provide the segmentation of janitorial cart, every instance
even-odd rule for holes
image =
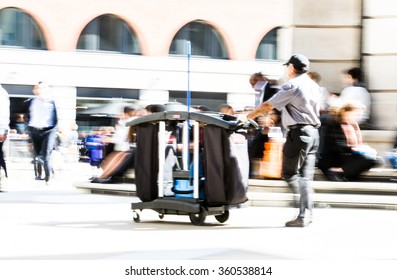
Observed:
[[[195,225],[202,225],[208,215],[214,215],[217,221],[221,223],[228,221],[230,208],[239,208],[247,202],[247,190],[249,167],[247,140],[242,131],[242,123],[236,117],[215,112],[203,113],[184,111],[165,111],[137,118],[126,124],[134,127],[136,132],[136,149],[135,172],[136,193],[141,202],[131,203],[135,222],[140,222],[140,212],[145,209],[150,209],[158,212],[160,219],[169,214],[189,216],[191,223]]]

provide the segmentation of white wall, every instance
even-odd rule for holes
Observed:
[[[48,81],[54,89],[54,93],[62,104],[61,114],[66,114],[60,118],[70,120],[71,112],[75,111],[76,87],[123,88],[140,90],[140,97],[143,103],[160,102],[168,102],[168,90],[187,91],[188,83],[188,64],[187,57],[158,57],[136,56],[115,54],[80,52],[53,52],[43,51],[0,49],[0,64],[2,68],[6,69],[2,83],[9,84],[32,85],[42,80]],[[248,81],[251,74],[260,71],[274,79],[283,79],[285,70],[282,61],[240,61],[218,60],[199,58],[192,58],[190,62],[190,90],[199,92],[228,93],[228,98],[240,107],[253,105],[253,96],[254,92]]]
[[[397,1],[389,0],[364,0],[364,13],[365,19],[363,22],[363,58],[369,90],[371,91],[373,99],[373,111],[375,115],[378,126],[386,129],[395,130],[397,126],[397,121],[396,117],[397,111],[397,81],[396,77],[397,69],[397,37],[394,35],[397,28]]]

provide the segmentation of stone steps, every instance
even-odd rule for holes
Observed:
[[[358,208],[397,209],[397,182],[388,181],[386,182],[374,182],[370,181],[348,182],[313,181],[313,187],[314,191],[313,198],[316,207],[344,207],[349,208],[354,207]],[[258,206],[293,206],[297,198],[290,190],[285,182],[281,180],[250,180],[250,183],[248,195],[251,205]]]
[[[337,182],[318,180],[313,181],[314,194],[313,199],[316,207],[352,207],[365,208],[388,209],[397,209],[397,183],[389,180],[395,174],[395,170],[371,170],[364,175],[363,181],[357,182]],[[269,206],[288,207],[293,206],[297,196],[293,195],[284,180],[269,180],[249,179],[248,197],[250,205],[255,206]],[[78,182],[73,185],[77,188],[82,191],[94,193],[113,194],[135,196],[135,185],[131,183],[105,184],[97,184],[87,181],[83,182]]]

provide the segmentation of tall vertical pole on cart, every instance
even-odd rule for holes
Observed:
[[[182,141],[184,145],[182,153],[182,156],[183,170],[189,170],[189,130],[190,124],[189,119],[186,120],[183,126],[183,130]],[[188,112],[190,113],[191,102],[190,81],[190,67],[191,47],[191,43],[189,40],[186,44],[186,48],[188,61],[187,70],[188,77],[187,78],[187,97],[186,95]]]
[[[188,41],[186,43],[187,52],[188,64],[188,69],[187,90],[187,103],[188,111],[190,112],[191,103],[191,99],[190,82],[190,68],[191,50],[191,43],[192,42]]]
[[[194,147],[193,148],[193,197],[198,200],[199,196],[199,189],[198,185],[199,179],[199,142],[199,123],[195,122],[193,126],[193,133],[194,137],[193,142]],[[187,44],[188,70],[188,74],[187,97],[187,103],[188,111],[190,114],[191,102],[190,79],[190,71],[191,49],[191,42],[188,40]],[[189,133],[187,133],[187,141],[188,145],[187,150],[187,155],[189,155],[190,146],[189,139]],[[187,123],[188,128],[187,131],[189,131],[190,127],[190,121],[188,118]],[[189,156],[187,156],[187,162],[189,162]]]

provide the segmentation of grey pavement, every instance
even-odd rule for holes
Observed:
[[[0,260],[195,260],[366,260],[397,260],[397,213],[391,210],[324,208],[314,209],[314,221],[308,228],[285,228],[284,223],[296,215],[296,209],[284,207],[248,207],[232,210],[229,220],[224,224],[220,224],[211,216],[207,217],[205,226],[193,226],[187,216],[166,215],[161,221],[156,212],[149,210],[142,210],[140,223],[134,223],[130,205],[138,198],[116,195],[90,194],[78,192],[73,186],[75,180],[86,180],[91,173],[90,165],[78,163],[71,164],[56,176],[50,185],[34,180],[33,171],[28,164],[10,163],[9,179],[2,179],[2,187],[5,192],[0,193],[0,225],[1,241]]]

